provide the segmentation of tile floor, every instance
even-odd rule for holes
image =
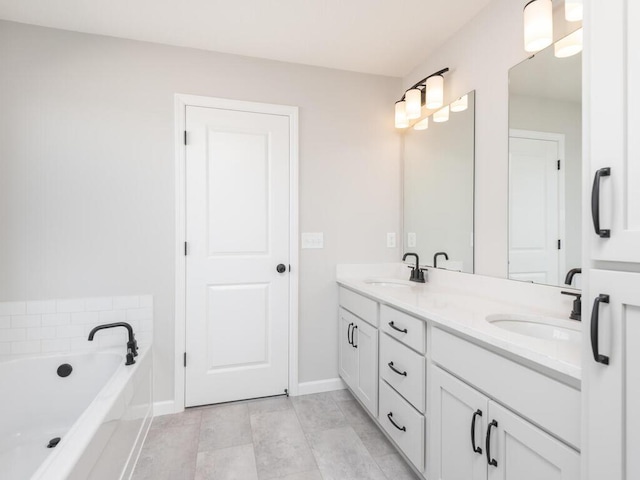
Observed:
[[[133,476],[134,480],[331,480],[414,480],[418,479],[365,412],[347,390],[289,398],[281,397],[190,409],[184,413],[159,417],[154,419]]]

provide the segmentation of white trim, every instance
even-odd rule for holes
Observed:
[[[297,395],[304,395],[327,392],[332,391],[346,389],[346,385],[341,378],[334,378],[330,379],[315,381],[300,383],[298,386],[298,391]]]
[[[186,106],[195,106],[289,116],[290,134],[290,254],[289,263],[291,267],[290,278],[289,341],[289,395],[298,395],[298,305],[299,259],[298,249],[299,215],[298,171],[299,167],[298,138],[298,107],[249,102],[236,100],[179,94],[175,94],[175,194],[176,235],[175,252],[175,348],[174,402],[160,402],[160,411],[167,413],[182,412],[185,407],[185,373],[183,363],[183,353],[186,347],[185,341],[186,281],[186,262],[184,254],[184,243],[186,239],[186,221],[185,200],[186,190],[184,134],[186,127]],[[169,403],[173,404],[173,410],[169,411]]]
[[[177,413],[183,410],[177,409],[177,403],[173,400],[167,400],[163,401],[153,402],[153,417],[161,416],[170,414]]]

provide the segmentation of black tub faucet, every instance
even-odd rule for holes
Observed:
[[[92,329],[89,334],[88,339],[89,341],[93,341],[96,332],[100,330],[118,327],[122,327],[127,329],[128,333],[127,349],[126,360],[126,365],[131,365],[135,363],[134,357],[138,355],[138,349],[137,342],[134,335],[133,330],[130,324],[125,322],[118,322],[114,323],[99,325]]]
[[[576,297],[575,298],[572,305],[572,310],[569,318],[575,320],[581,321],[581,293],[571,292],[565,291],[561,291],[561,294],[572,296]]]
[[[449,260],[448,254],[445,252],[438,252],[434,254],[433,260],[433,264],[434,268],[437,268],[437,260],[439,256],[444,256],[445,258],[445,260]]]
[[[580,268],[572,268],[567,272],[565,280],[565,284],[567,285],[571,285],[573,281],[573,277],[577,274],[582,274],[582,269]]]
[[[414,282],[421,283],[425,283],[425,279],[424,272],[428,269],[420,268],[419,265],[419,257],[417,253],[408,252],[404,254],[402,259],[404,262],[409,255],[415,257],[416,261],[415,267],[408,267],[412,269],[411,270],[410,279],[409,280]]]

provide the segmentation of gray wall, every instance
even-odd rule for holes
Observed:
[[[299,362],[300,382],[337,377],[337,289],[334,282],[336,263],[386,262],[399,260],[400,250],[386,248],[386,232],[400,232],[400,139],[393,127],[393,104],[401,89],[401,79],[353,73],[49,29],[0,21],[0,226],[0,301],[149,293],[155,296],[156,401],[173,398],[174,319],[174,92],[300,106],[300,231],[325,232],[324,250],[301,250]]]

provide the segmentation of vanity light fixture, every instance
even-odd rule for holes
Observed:
[[[583,0],[565,0],[565,19],[570,22],[581,21],[583,18]]]
[[[451,103],[450,108],[451,112],[460,112],[465,111],[468,107],[468,95],[464,95],[464,96],[458,98],[458,99]]]
[[[550,45],[553,41],[553,11],[552,0],[532,0],[524,6],[524,41],[525,51],[530,52],[537,52]]]
[[[433,116],[433,121],[437,123],[440,123],[445,122],[449,120],[449,106],[447,105],[434,113]]]
[[[425,117],[425,118],[421,120],[418,122],[413,126],[414,130],[424,130],[428,129],[429,125],[429,117]]]
[[[429,109],[434,109],[442,107],[444,100],[444,81],[443,74],[449,71],[449,68],[444,68],[424,78],[408,89],[399,101],[395,105],[395,128],[408,128],[410,120],[421,118],[423,104]]]
[[[558,58],[565,58],[580,53],[583,48],[583,29],[581,28],[554,43],[554,55]]]

